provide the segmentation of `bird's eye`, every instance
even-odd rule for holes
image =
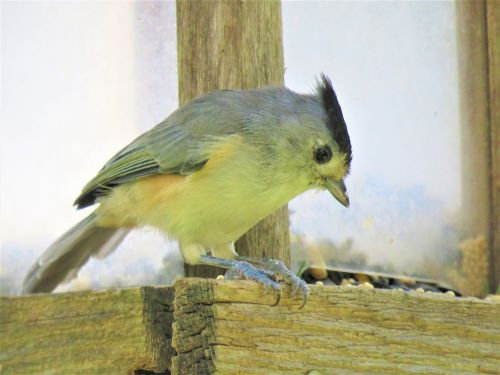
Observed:
[[[314,158],[317,163],[322,164],[326,163],[331,160],[331,159],[333,155],[331,148],[327,145],[323,145],[325,146],[320,146],[315,149],[314,152]]]

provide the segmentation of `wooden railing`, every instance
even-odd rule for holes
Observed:
[[[441,373],[445,374],[500,373],[500,303],[492,299],[459,298],[447,295],[370,289],[356,287],[312,286],[309,303],[299,310],[300,296],[290,297],[286,287],[280,305],[272,306],[275,296],[252,282],[199,279],[182,279],[172,287],[146,287],[87,292],[10,297],[1,297],[0,332],[2,374],[137,374],[150,372],[180,374],[306,374],[315,370],[320,374],[380,373],[385,374]]]

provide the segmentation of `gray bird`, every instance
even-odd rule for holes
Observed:
[[[94,212],[64,234],[42,254],[29,271],[24,281],[23,290],[27,293],[52,291],[57,285],[74,277],[89,258],[107,255],[117,247],[131,229],[148,225],[155,227],[178,241],[185,261],[190,264],[208,264],[229,269],[231,274],[254,280],[279,292],[280,287],[275,274],[302,291],[306,302],[308,287],[279,261],[241,257],[235,252],[233,243],[259,221],[298,195],[309,189],[327,189],[344,207],[349,205],[344,179],[349,173],[352,156],[350,139],[338,100],[329,79],[322,74],[314,95],[298,94],[284,87],[272,87],[250,90],[228,90],[213,92],[196,98],[177,110],[155,127],[140,136],[114,156],[83,189],[75,204],[78,208],[99,204]]]

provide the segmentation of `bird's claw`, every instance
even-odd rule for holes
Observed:
[[[243,261],[239,261],[235,266],[227,271],[224,278],[231,279],[239,279],[243,278],[245,279],[254,281],[262,285],[267,289],[271,288],[276,292],[277,296],[275,303],[272,305],[274,306],[278,304],[281,298],[281,287],[277,281],[275,273],[265,269],[260,269],[247,262]]]
[[[305,307],[309,294],[309,289],[306,283],[298,277],[284,265],[284,263],[278,260],[255,258],[242,256],[238,256],[234,259],[227,259],[215,257],[207,255],[200,256],[200,264],[223,267],[228,269],[225,276],[228,279],[239,279],[243,278],[254,281],[262,285],[266,288],[271,288],[277,293],[276,305],[280,302],[281,296],[281,287],[278,281],[280,278],[291,285],[292,289],[292,294],[294,294],[300,289],[303,295],[303,302],[299,308]]]
[[[308,299],[309,293],[309,289],[305,281],[296,276],[292,271],[287,268],[283,262],[279,260],[269,259],[268,261],[270,265],[269,270],[279,275],[287,282],[291,285],[291,296],[296,295],[299,290],[302,292],[303,297],[303,301],[299,309],[303,308],[306,304]]]
[[[300,290],[302,292],[303,298],[302,304],[300,305],[299,309],[303,308],[306,304],[308,299],[309,293],[309,289],[306,282],[301,279],[285,266],[283,262],[279,260],[269,259],[264,259],[244,257],[237,257],[248,264],[250,262],[256,264],[261,267],[259,270],[266,271],[271,274],[280,276],[283,280],[291,285],[291,294],[294,295]]]

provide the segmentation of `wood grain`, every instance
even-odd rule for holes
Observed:
[[[173,374],[306,374],[314,370],[323,374],[500,374],[500,302],[412,292],[377,290],[353,287],[312,286],[310,300],[304,309],[297,309],[302,299],[298,296],[290,297],[286,286],[280,305],[272,306],[276,296],[250,281],[224,281],[205,279],[182,279],[172,287],[158,288],[148,287],[88,292],[1,298],[0,331],[0,361],[2,374],[140,374],[139,369],[167,374],[170,367]]]
[[[495,191],[495,183],[493,179],[494,168],[498,168],[498,161],[493,162],[493,156],[498,156],[497,146],[492,142],[497,133],[498,122],[494,123],[490,115],[490,85],[499,68],[491,65],[493,61],[491,53],[497,52],[498,35],[491,34],[495,25],[493,21],[500,2],[496,1],[489,2],[481,1],[456,1],[457,23],[457,39],[459,82],[461,137],[460,153],[466,157],[461,158],[463,195],[462,212],[463,230],[461,234],[464,239],[485,238],[488,248],[489,268],[484,271],[485,275],[476,275],[489,284],[490,291],[494,292],[498,283],[496,265],[499,252],[498,243],[495,239],[500,229],[494,215],[498,215],[498,201],[494,202],[499,193]]]
[[[177,352],[172,361],[172,374],[306,374],[314,369],[323,374],[427,374],[432,373],[449,374],[500,373],[500,303],[469,298],[465,299],[442,295],[411,293],[350,287],[313,286],[310,300],[304,309],[299,310],[300,298],[290,298],[285,295],[279,305],[273,307],[274,297],[255,284],[247,281],[227,281],[192,279],[183,279],[175,285],[175,316],[172,343]]]
[[[245,89],[273,85],[284,85],[284,62],[282,40],[281,1],[205,0],[201,1],[177,0],[177,41],[179,88],[179,100],[182,105],[194,97],[211,91],[223,89]],[[236,247],[239,254],[257,257],[269,257],[283,260],[289,267],[290,263],[290,251],[288,217],[288,209],[285,205],[275,213],[264,219],[237,242]],[[186,276],[195,276],[214,277],[226,271],[214,267],[198,266],[186,266]]]
[[[492,235],[490,246],[490,280],[491,290],[494,291],[500,287],[500,2],[496,0],[488,0],[486,4],[487,22],[488,54],[489,78],[489,99],[490,121],[490,137],[491,159],[490,169],[491,173],[490,177],[491,185],[491,221],[490,228]]]
[[[139,369],[161,372],[168,368],[173,351],[170,346],[173,290],[169,288],[143,287],[139,288],[109,290],[98,292],[87,292],[56,294],[44,294],[19,297],[1,297],[0,302],[1,309],[0,320],[0,360],[2,374],[132,374]]]

